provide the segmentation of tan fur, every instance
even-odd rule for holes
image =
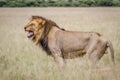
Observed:
[[[37,16],[33,16],[31,21],[29,22],[25,28],[25,31],[29,31],[30,30],[34,32],[34,37],[33,35],[32,40],[36,42],[36,44],[38,44],[42,45],[42,48],[49,54],[53,56],[55,60],[58,64],[59,66],[63,66],[64,64],[64,59],[70,58],[71,59],[77,57],[85,55],[83,54],[88,54],[88,57],[91,62],[93,65],[101,59],[101,58],[105,53],[105,52],[109,46],[111,54],[113,63],[114,63],[114,50],[110,41],[109,41],[100,34],[95,32],[83,32],[69,31],[62,29],[58,26],[53,21],[45,19],[45,18]],[[31,23],[35,25],[34,26],[30,26]]]

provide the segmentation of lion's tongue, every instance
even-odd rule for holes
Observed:
[[[28,37],[29,38],[30,38],[35,34],[33,32],[29,32]]]

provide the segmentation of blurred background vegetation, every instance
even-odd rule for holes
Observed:
[[[98,6],[96,7],[103,6],[113,6],[117,7],[115,6],[119,7],[120,5],[120,0],[0,0],[0,7],[50,7],[48,6],[53,7],[95,7]]]

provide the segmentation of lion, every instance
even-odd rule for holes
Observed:
[[[39,16],[32,16],[31,20],[30,21],[24,28],[27,33],[27,37],[31,39],[36,45],[40,45],[47,54],[52,56],[57,63],[60,67],[64,66],[65,62],[65,59],[72,59],[77,57],[84,56],[86,53],[88,56],[88,58],[90,62],[94,65],[98,62],[105,53],[108,47],[110,49],[111,57],[113,63],[115,63],[114,60],[114,51],[112,43],[108,40],[102,35],[100,33],[94,32],[85,32],[77,31],[79,32],[73,31],[69,31],[59,27],[56,23],[43,17]]]

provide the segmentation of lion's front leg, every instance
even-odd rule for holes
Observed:
[[[60,50],[54,49],[52,51],[51,49],[52,56],[53,56],[55,61],[58,65],[61,69],[63,66],[64,66],[65,62],[63,58]]]
[[[65,63],[63,58],[60,56],[56,54],[54,56],[55,63],[56,62],[61,69],[63,67]]]

